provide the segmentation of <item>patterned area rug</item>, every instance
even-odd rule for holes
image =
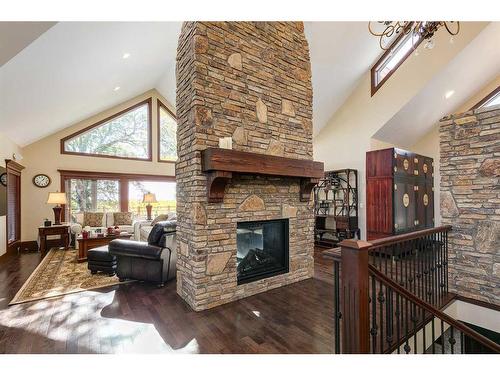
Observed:
[[[76,260],[76,254],[77,250],[71,249],[65,250],[53,248],[47,254],[18,292],[9,304],[11,305],[49,298],[113,285],[120,284],[118,277],[114,276],[111,277],[102,273],[91,275],[86,262],[78,263]]]

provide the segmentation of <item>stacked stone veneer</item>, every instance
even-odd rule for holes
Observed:
[[[223,203],[207,203],[206,176],[201,169],[201,151],[209,147],[218,147],[220,137],[233,137],[233,149],[257,153],[312,160],[312,90],[308,44],[304,35],[302,22],[188,22],[183,25],[178,45],[177,70],[178,161],[176,165],[178,228],[177,292],[194,310],[203,310],[247,296],[311,277],[313,273],[313,234],[314,218],[311,203],[299,201],[300,180],[296,178],[269,177],[233,174],[233,179],[226,187]],[[290,268],[289,273],[238,286],[236,268],[236,222],[289,218],[289,238]]]
[[[450,287],[460,295],[498,304],[500,303],[500,188],[499,184],[500,168],[500,106],[497,106],[445,117],[441,122],[440,131],[441,208],[442,223],[452,225],[453,229],[449,237],[450,275]]]

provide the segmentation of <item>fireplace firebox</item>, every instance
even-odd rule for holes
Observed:
[[[241,222],[237,224],[237,280],[238,284],[242,284],[289,272],[289,219],[278,219],[276,220]]]

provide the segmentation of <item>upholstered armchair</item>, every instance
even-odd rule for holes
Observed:
[[[176,274],[177,251],[176,250],[176,220],[165,221],[155,224],[150,233],[147,242],[118,239],[111,241],[109,245],[109,254],[113,255],[117,257],[117,269],[116,273],[121,281],[132,279],[146,281],[155,283],[159,286],[163,286],[165,282],[175,278]]]

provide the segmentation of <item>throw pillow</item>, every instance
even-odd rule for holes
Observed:
[[[114,225],[118,226],[123,225],[132,225],[132,213],[130,212],[116,212],[113,214],[114,218]]]
[[[151,226],[153,226],[159,222],[168,220],[168,214],[160,214],[152,221]]]
[[[83,227],[89,226],[90,227],[101,227],[104,225],[102,224],[104,213],[100,212],[84,212]]]

